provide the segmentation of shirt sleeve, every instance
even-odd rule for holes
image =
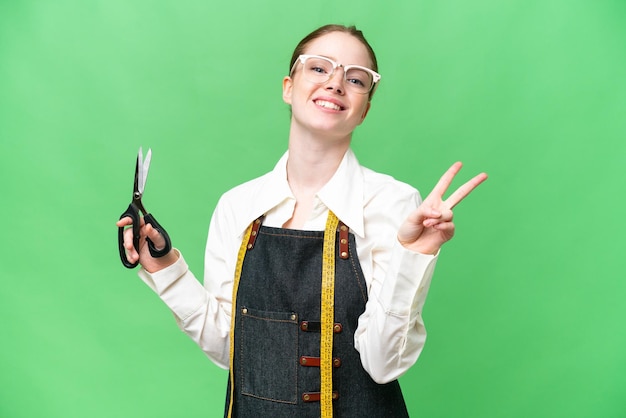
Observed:
[[[406,372],[417,360],[424,346],[426,338],[426,331],[422,317],[422,312],[437,260],[437,255],[425,255],[405,249],[397,240],[397,229],[406,216],[422,202],[416,191],[410,199],[402,205],[396,200],[394,204],[371,208],[376,214],[366,217],[367,235],[378,237],[375,242],[366,241],[367,252],[361,261],[368,264],[364,267],[364,274],[369,274],[369,292],[365,310],[359,319],[358,327],[355,333],[355,348],[359,351],[363,367],[377,383],[386,383],[396,379]]]

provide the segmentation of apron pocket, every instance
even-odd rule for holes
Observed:
[[[241,344],[240,348],[241,360],[239,371],[241,382],[242,394],[262,399],[293,404],[297,403],[298,344],[298,321],[297,314],[293,313],[261,311],[244,307],[241,312],[241,325],[240,330]]]

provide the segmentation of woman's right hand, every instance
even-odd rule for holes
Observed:
[[[165,240],[157,230],[153,228],[151,224],[146,224],[142,217],[140,220],[140,228],[139,251],[136,250],[133,245],[133,232],[131,227],[133,222],[130,217],[124,217],[116,223],[117,228],[125,228],[123,235],[124,239],[123,245],[126,251],[127,258],[130,263],[134,263],[138,261],[147,272],[153,273],[169,266],[178,260],[178,252],[172,249],[164,256],[157,258],[151,256],[146,238],[150,238],[157,250],[165,247]]]

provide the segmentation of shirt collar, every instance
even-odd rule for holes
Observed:
[[[364,237],[364,224],[363,215],[364,183],[362,170],[354,153],[351,149],[348,149],[343,158],[337,170],[333,176],[329,181],[317,194],[320,199],[331,211],[358,236]]]
[[[354,152],[348,149],[335,173],[317,194],[322,203],[327,207],[358,236],[364,237],[363,204],[363,173]],[[236,228],[243,233],[250,223],[286,199],[294,198],[287,181],[287,173],[286,168],[288,157],[288,150],[282,156],[272,171],[259,179],[259,186],[252,194],[249,208],[245,217],[240,218],[240,223]]]

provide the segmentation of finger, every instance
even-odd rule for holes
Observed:
[[[165,240],[161,234],[150,224],[146,224],[146,233],[148,238],[152,241],[155,246],[157,250],[161,249],[165,247]]]
[[[453,193],[446,199],[445,203],[451,209],[459,203],[468,195],[479,185],[487,179],[487,173],[481,173],[476,176],[461,186]]]
[[[131,251],[135,251],[134,247],[133,238],[133,232],[132,228],[127,228],[124,232],[124,246],[129,252]]]
[[[127,216],[122,218],[116,222],[116,226],[121,227],[129,226],[133,224],[133,220],[131,217]],[[141,228],[145,223],[145,222],[142,217],[139,218],[140,221],[139,224]]]
[[[425,219],[432,218],[438,218],[442,215],[441,211],[424,201],[418,208],[409,214],[406,221],[416,224],[422,223]]]
[[[121,227],[132,225],[133,221],[132,218],[127,216],[122,218],[116,222],[116,226]]]
[[[453,222],[445,222],[441,223],[439,223],[433,226],[433,228],[442,233],[445,238],[446,241],[450,240],[454,235],[455,233],[455,226]]]
[[[126,257],[127,261],[134,264],[135,263],[139,260],[139,256],[137,252],[133,250],[134,251],[128,251],[127,249],[126,253]]]
[[[126,256],[127,260],[131,263],[136,263],[139,259],[139,254],[137,250],[134,246],[133,237],[133,232],[132,228],[127,228],[124,232],[124,236],[123,245],[126,251]]]
[[[433,189],[431,193],[439,197],[443,197],[444,194],[456,175],[462,167],[462,162],[456,162],[448,169],[440,179]]]
[[[423,227],[431,227],[437,224],[443,223],[444,222],[448,222],[452,221],[453,217],[453,213],[450,209],[439,212],[437,216],[429,216],[424,219],[422,223]]]

